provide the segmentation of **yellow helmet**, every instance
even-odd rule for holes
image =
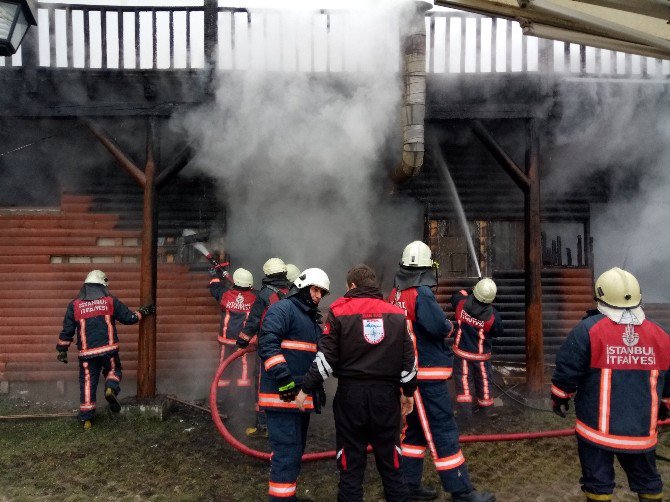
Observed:
[[[595,299],[598,301],[615,308],[634,308],[640,305],[641,301],[641,290],[637,279],[630,273],[617,267],[615,267],[602,273],[595,282]]]
[[[89,283],[100,284],[106,286],[108,285],[108,280],[106,275],[103,271],[99,270],[93,270],[89,272],[84,282]]]
[[[287,271],[286,266],[283,260],[276,257],[274,257],[267,260],[264,264],[262,268],[265,275],[270,275]]]
[[[287,278],[290,282],[294,282],[296,278],[300,275],[300,269],[296,266],[293,264],[286,264],[287,274]]]
[[[251,272],[243,268],[239,268],[234,271],[233,276],[233,281],[236,286],[243,288],[248,288],[253,286],[253,276]]]
[[[488,278],[484,278],[478,281],[473,290],[473,294],[477,300],[483,303],[489,304],[493,302],[497,293],[497,287],[495,283],[492,279]]]

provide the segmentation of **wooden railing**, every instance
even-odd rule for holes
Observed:
[[[31,64],[43,67],[118,70],[144,69],[163,70],[214,67],[223,70],[247,69],[254,58],[253,68],[263,70],[318,72],[335,72],[365,69],[367,64],[355,50],[346,50],[351,34],[346,31],[357,14],[330,10],[315,11],[309,16],[291,19],[292,14],[278,10],[252,10],[212,6],[212,2],[205,2],[205,6],[126,7],[39,3],[36,49],[32,49],[35,56],[24,63],[21,51],[11,59],[0,58],[0,66],[12,67]],[[489,73],[534,72],[637,78],[670,78],[670,62],[661,60],[526,36],[517,22],[457,11],[429,12],[426,18],[428,51],[427,70],[431,73]],[[399,61],[399,30],[397,26],[390,30],[385,42],[391,50],[384,51],[387,69],[397,72]],[[264,57],[250,58],[251,53]]]

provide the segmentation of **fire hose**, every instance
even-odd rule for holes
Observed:
[[[234,448],[244,454],[262,460],[270,460],[270,453],[254,449],[244,444],[233,436],[233,435],[224,424],[217,406],[217,400],[218,382],[224,372],[233,361],[247,353],[255,351],[256,347],[249,347],[245,349],[238,350],[222,361],[218,368],[210,387],[210,406],[212,418],[216,428],[226,441]],[[502,433],[478,435],[465,435],[459,437],[459,442],[464,443],[510,441],[570,436],[575,434],[575,428],[515,433]],[[335,458],[336,454],[335,449],[323,452],[307,453],[303,455],[302,461],[307,462]],[[670,419],[657,422],[659,426],[670,425]],[[367,451],[371,451],[370,446]]]

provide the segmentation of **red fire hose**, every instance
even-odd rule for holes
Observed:
[[[217,400],[218,382],[223,373],[232,362],[244,354],[255,351],[256,347],[250,347],[235,352],[221,362],[210,387],[210,406],[212,418],[217,429],[226,441],[234,448],[244,454],[262,460],[270,460],[270,453],[253,449],[236,439],[224,425],[217,407]],[[575,434],[575,428],[531,432],[460,436],[459,441],[463,443],[509,441],[570,436]],[[302,461],[305,462],[335,458],[336,454],[336,450],[303,454]],[[670,419],[658,422],[659,426],[670,425]]]

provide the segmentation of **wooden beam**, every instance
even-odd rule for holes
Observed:
[[[194,156],[195,153],[190,144],[180,151],[172,165],[166,169],[162,170],[156,178],[155,184],[157,189],[159,190],[178,174],[182,169],[188,165]]]
[[[141,305],[156,304],[157,268],[157,235],[158,205],[155,179],[156,167],[154,162],[153,147],[154,125],[152,119],[148,119],[147,130],[147,157],[145,171],[146,182],[144,189],[143,212],[142,247],[141,256],[140,299]],[[137,391],[137,396],[141,398],[154,397],[156,392],[156,314],[143,318],[140,324],[138,346]]]
[[[526,193],[530,190],[530,182],[529,178],[504,151],[486,129],[480,121],[473,121],[471,127],[474,134],[484,145],[491,154],[517,185]]]
[[[532,394],[539,395],[543,391],[544,377],[544,358],[542,312],[542,294],[541,271],[542,267],[541,242],[540,180],[539,167],[539,141],[535,120],[531,119],[526,122],[527,142],[525,160],[527,178],[529,182],[529,188],[524,198],[525,228],[524,248],[525,290],[526,377],[529,390]]]
[[[129,159],[104,132],[89,119],[85,118],[80,118],[81,121],[105,147],[109,151],[116,161],[118,165],[122,168],[137,182],[140,187],[145,187],[146,183],[145,173],[144,173]]]

